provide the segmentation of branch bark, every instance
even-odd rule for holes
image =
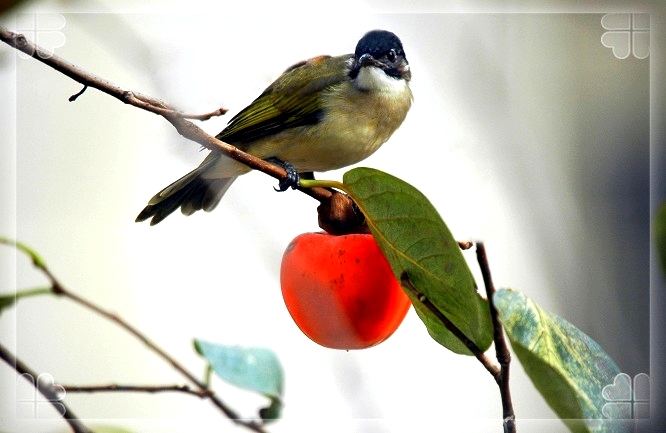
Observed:
[[[505,433],[516,433],[515,416],[511,396],[509,383],[511,355],[504,334],[503,329],[498,317],[498,313],[494,303],[494,299],[495,289],[491,274],[486,252],[485,246],[483,242],[477,242],[476,247],[477,260],[479,264],[484,282],[488,299],[494,334],[494,343],[496,352],[496,356],[500,365],[500,369],[499,373],[495,378],[498,384],[500,391],[503,409],[504,429]]]

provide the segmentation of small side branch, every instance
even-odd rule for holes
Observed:
[[[208,113],[200,114],[194,114],[180,113],[181,117],[187,119],[198,120],[203,121],[208,120],[213,117],[217,117],[226,114],[228,110],[224,108],[218,108],[218,109]]]
[[[500,369],[499,374],[495,377],[499,387],[500,391],[503,409],[504,429],[505,433],[516,433],[515,416],[511,396],[509,382],[511,357],[501,324],[498,317],[498,313],[494,303],[495,288],[492,279],[485,248],[484,242],[477,242],[476,247],[477,260],[481,270],[488,299],[494,335],[494,343],[496,351],[496,356],[500,365]]]
[[[90,429],[82,423],[78,417],[74,413],[62,400],[51,387],[45,386],[40,386],[37,380],[38,374],[31,369],[19,359],[10,352],[7,348],[0,344],[0,358],[13,368],[21,375],[27,379],[32,378],[32,384],[44,397],[48,401],[53,405],[56,410],[60,412],[64,410],[62,415],[64,419],[69,425],[73,432],[78,433],[93,433]]]
[[[125,385],[119,384],[97,385],[88,385],[84,386],[78,385],[72,385],[58,384],[68,393],[88,393],[111,392],[125,392],[148,393],[176,392],[183,393],[202,398],[210,397],[212,393],[208,388],[204,390],[200,389],[196,390],[187,385]]]
[[[78,92],[75,94],[71,95],[68,99],[69,102],[74,102],[80,96],[88,89],[88,85],[84,85],[82,89]]]

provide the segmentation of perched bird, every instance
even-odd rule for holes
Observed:
[[[289,68],[256,99],[229,121],[228,126],[215,137],[255,156],[279,164],[288,171],[290,182],[280,185],[280,191],[298,185],[299,174],[310,177],[312,173],[336,169],[354,164],[368,157],[386,142],[403,121],[412,103],[412,94],[408,84],[411,78],[411,72],[400,39],[389,31],[375,30],[367,33],[359,40],[354,53],[335,57],[320,56],[296,64]],[[208,212],[214,209],[237,176],[250,172],[250,168],[216,151],[212,151],[197,168],[171,184],[154,196],[135,220],[139,222],[151,218],[151,225],[157,224],[179,207],[184,215],[189,215],[202,209]]]

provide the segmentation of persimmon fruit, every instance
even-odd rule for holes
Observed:
[[[283,255],[280,276],[282,295],[289,313],[302,332],[313,341],[328,348],[349,350],[372,347],[382,342],[394,333],[403,320],[411,304],[392,271],[388,262],[381,252],[373,236],[369,234],[352,234],[336,236],[321,232],[300,234],[290,243]]]

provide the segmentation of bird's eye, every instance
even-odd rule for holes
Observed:
[[[393,62],[396,60],[397,56],[396,51],[393,49],[391,49],[386,55],[389,62]]]

